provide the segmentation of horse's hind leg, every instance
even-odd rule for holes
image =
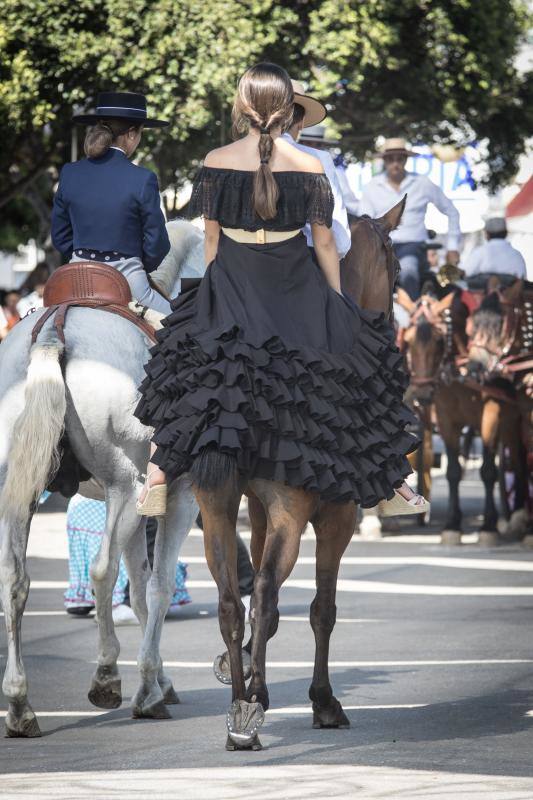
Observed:
[[[228,715],[228,729],[233,729],[235,746],[228,740],[227,745],[228,749],[253,746],[255,721],[252,709],[236,721],[233,714],[234,707],[244,700],[245,688],[242,659],[242,642],[244,634],[244,607],[240,599],[238,584],[237,567],[236,524],[242,489],[235,481],[229,479],[220,487],[200,489],[197,485],[194,489],[202,516],[206,557],[209,568],[217,584],[219,595],[219,623],[221,632],[228,651],[231,672],[233,704]]]
[[[98,623],[99,645],[96,670],[92,680],[88,696],[91,703],[99,708],[112,709],[117,708],[122,704],[121,681],[117,665],[120,648],[119,642],[115,634],[112,616],[112,593],[117,579],[122,545],[126,542],[139,526],[139,521],[135,508],[135,498],[131,486],[116,485],[106,491],[106,528],[99,551],[90,568],[90,573],[95,595]]]
[[[314,633],[316,646],[313,679],[308,693],[313,705],[313,728],[339,728],[349,727],[349,721],[345,714],[339,701],[334,697],[329,677],[329,645],[336,618],[336,608],[335,601],[338,572],[342,556],[351,539],[355,527],[356,513],[356,506],[352,503],[341,505],[330,504],[322,506],[313,521],[317,540],[316,551],[316,582],[317,592],[310,609],[310,621]]]
[[[259,571],[265,542],[267,526],[266,514],[260,501],[251,491],[248,495],[248,510],[251,526],[251,536],[250,551],[252,563],[255,572]],[[216,678],[222,683],[231,685],[231,672],[229,654],[226,650],[222,655],[216,657],[213,664],[213,670]],[[242,653],[244,677],[247,681],[251,674],[251,661],[252,635],[244,646]],[[276,632],[274,627],[272,635]]]
[[[148,585],[148,621],[138,659],[141,676],[141,684],[132,701],[132,715],[136,718],[170,718],[166,705],[180,703],[170,679],[163,671],[159,648],[164,619],[174,590],[176,565],[180,548],[190,529],[199,510],[192,493],[186,484],[185,479],[181,479],[172,487],[166,517],[159,519],[157,535],[155,543],[153,569]]]
[[[7,661],[2,689],[9,702],[9,707],[5,723],[7,737],[37,737],[41,735],[37,719],[27,699],[27,682],[21,652],[21,621],[28,595],[30,583],[26,568],[26,551],[31,517],[28,513],[28,519],[9,523],[0,519],[0,592],[5,619],[8,649]]]
[[[316,507],[317,499],[315,495],[277,483],[261,480],[254,480],[251,484],[254,492],[262,503],[267,515],[267,532],[260,565],[256,575],[252,602],[251,619],[253,632],[252,647],[252,673],[246,696],[248,703],[259,703],[265,711],[269,706],[269,697],[266,681],[266,647],[268,639],[272,637],[277,627],[279,618],[278,605],[278,593],[281,586],[290,574],[297,559],[302,532]]]

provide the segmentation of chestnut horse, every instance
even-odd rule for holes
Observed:
[[[484,392],[473,381],[465,380],[456,367],[456,357],[467,354],[466,311],[458,292],[452,292],[439,302],[430,297],[422,297],[418,304],[404,302],[411,314],[411,324],[404,334],[403,340],[406,347],[412,394],[422,406],[434,403],[439,431],[445,445],[448,463],[446,475],[449,487],[448,514],[442,534],[443,544],[460,544],[462,516],[459,498],[459,487],[462,476],[462,468],[459,460],[461,436],[464,427],[469,426],[480,432],[483,448],[483,460],[480,473],[485,489],[484,516],[479,543],[492,544],[497,541],[498,512],[494,500],[494,486],[498,478],[495,458],[499,443],[503,442],[509,449],[511,462],[516,465],[520,462],[517,448],[519,424],[518,410],[503,394],[496,392]]]
[[[257,733],[269,704],[265,665],[267,641],[275,634],[278,624],[278,591],[296,564],[302,532],[310,520],[316,533],[316,595],[311,605],[310,620],[316,643],[315,665],[309,695],[313,705],[313,728],[347,728],[349,723],[340,703],[333,694],[328,669],[330,637],[335,623],[335,602],[337,578],[341,558],[353,534],[356,520],[355,503],[335,504],[321,502],[318,495],[277,482],[260,479],[248,480],[238,473],[232,460],[223,454],[211,452],[198,457],[193,465],[192,476],[215,477],[213,481],[203,481],[203,488],[193,485],[202,516],[207,563],[219,589],[219,621],[227,652],[215,661],[216,670],[232,684],[232,703],[227,716],[227,749],[261,749]],[[378,220],[363,218],[352,221],[352,246],[342,269],[343,289],[364,307],[391,314],[393,285],[397,268],[389,234],[399,223],[405,205],[403,201]],[[252,636],[244,655],[251,662],[249,671],[251,678],[248,688],[243,664],[244,608],[239,598],[237,572],[236,523],[242,493],[248,494],[252,533],[251,554],[256,575],[250,615]],[[220,485],[221,474],[228,476],[224,484]]]

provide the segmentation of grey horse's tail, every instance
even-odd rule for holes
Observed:
[[[64,349],[53,328],[47,328],[30,350],[30,359],[26,379],[24,407],[14,425],[9,453],[6,479],[0,498],[0,513],[5,518],[15,520],[27,520],[30,507],[39,500],[42,493],[59,466],[59,443],[63,432],[66,410],[66,400],[65,385],[59,359]]]

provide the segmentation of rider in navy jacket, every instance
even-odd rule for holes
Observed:
[[[55,196],[52,218],[52,240],[55,247],[68,259],[73,251],[80,249],[93,249],[101,251],[113,251],[127,257],[138,257],[142,262],[146,271],[151,272],[157,268],[171,248],[160,203],[159,187],[155,174],[149,170],[132,164],[122,150],[112,147],[100,158],[87,158],[64,166],[61,171],[59,186]]]

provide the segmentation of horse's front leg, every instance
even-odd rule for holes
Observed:
[[[310,622],[314,633],[316,646],[313,679],[308,693],[313,705],[313,728],[348,728],[350,724],[339,702],[333,693],[329,677],[329,649],[330,639],[336,620],[336,607],[335,603],[337,579],[341,558],[352,537],[356,519],[356,506],[352,503],[343,505],[331,504],[322,506],[313,521],[317,539],[316,552],[316,582],[317,592],[310,609]]]
[[[41,735],[36,717],[27,699],[27,681],[21,653],[21,622],[29,591],[30,581],[26,569],[26,551],[31,518],[32,514],[28,513],[28,519],[8,522],[0,519],[0,592],[5,619],[8,650],[6,667],[2,688],[9,703],[5,724],[7,737],[37,737]]]
[[[185,478],[181,478],[170,488],[167,515],[159,519],[154,551],[154,557],[152,574],[148,584],[148,619],[138,660],[141,677],[141,684],[132,701],[132,715],[136,718],[170,718],[166,705],[179,703],[179,699],[170,680],[163,670],[159,647],[164,620],[174,591],[176,566],[180,549],[198,513],[198,506]]]

